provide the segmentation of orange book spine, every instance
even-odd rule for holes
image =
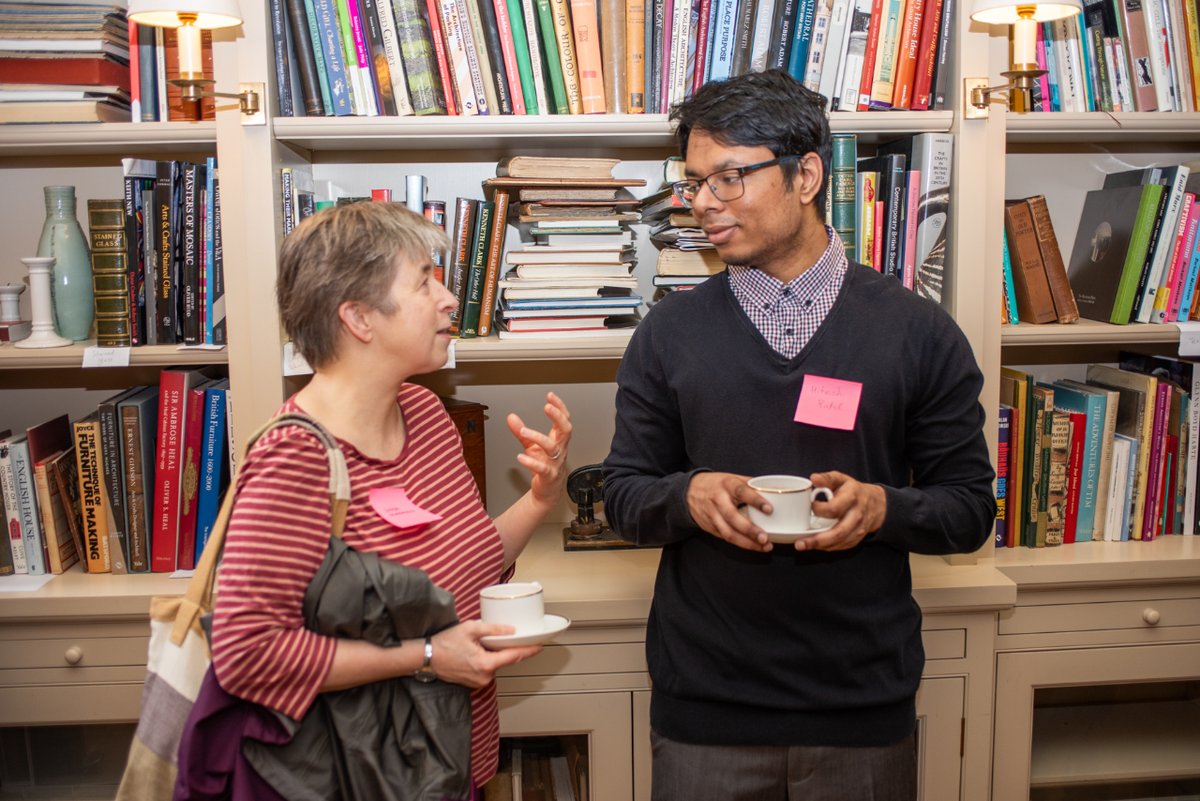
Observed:
[[[645,79],[645,38],[644,34],[645,14],[645,0],[626,0],[625,9],[627,75],[627,87],[628,93],[626,107],[627,113],[645,113],[644,87]]]
[[[510,194],[508,189],[496,189],[493,196],[493,201],[495,205],[491,235],[489,242],[477,333],[478,337],[487,337],[491,331],[496,301],[500,267],[502,258],[507,228],[507,219]]]
[[[906,4],[901,30],[901,39],[896,61],[895,76],[892,100],[892,109],[907,110],[912,105],[917,63],[919,57],[922,25],[927,0],[910,0]]]

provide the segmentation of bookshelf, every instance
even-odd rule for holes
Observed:
[[[1148,542],[1092,542],[1045,549],[996,549],[992,563],[1017,586],[1015,607],[1000,613],[997,622],[994,750],[991,795],[993,801],[1015,799],[1138,798],[1196,792],[1200,779],[1197,684],[1200,679],[1200,546],[1195,537],[1168,536]],[[1016,116],[994,108],[992,114],[1003,129],[1004,168],[998,195],[1001,199],[1045,194],[1065,260],[1070,257],[1086,191],[1100,187],[1104,173],[1156,164],[1178,163],[1200,158],[1200,117],[1195,113],[1034,113]],[[1074,324],[997,326],[999,364],[1028,367],[1038,374],[1065,375],[1091,362],[1115,363],[1120,350],[1177,355],[1180,333],[1177,325],[1114,325],[1082,319]],[[992,76],[1004,68],[1007,56],[1004,39],[991,37]],[[998,250],[989,250],[988,263],[998,305],[1001,268]]]

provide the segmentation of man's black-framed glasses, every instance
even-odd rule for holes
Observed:
[[[691,207],[703,184],[707,184],[714,197],[722,203],[740,199],[745,194],[744,178],[746,174],[789,161],[803,158],[798,154],[792,154],[749,165],[716,171],[701,179],[686,179],[672,183],[673,192],[686,206]]]

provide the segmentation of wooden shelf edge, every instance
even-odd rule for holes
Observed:
[[[1019,346],[1074,345],[1156,343],[1179,342],[1179,328],[1173,324],[1140,323],[1124,325],[1117,325],[1082,319],[1074,323],[1065,325],[1055,324],[1038,325],[1026,323],[1001,326],[1001,342],[1004,347]]]
[[[666,115],[624,115],[437,117],[398,117],[282,118],[274,120],[274,136],[279,141],[314,150],[362,150],[447,149],[465,146],[548,147],[559,149],[574,149],[599,143],[605,147],[664,146],[674,145],[673,128]],[[954,114],[949,111],[856,113],[836,112],[829,116],[833,132],[857,132],[869,139],[883,136],[928,131],[943,132],[951,130]]]
[[[1194,112],[1179,113],[1137,112],[1108,113],[1104,112],[1054,112],[1050,113],[1011,114],[1006,117],[1007,141],[1012,142],[1038,142],[1101,141],[1132,138],[1139,141],[1156,140],[1192,141],[1200,127],[1200,113]]]
[[[216,123],[212,121],[193,122],[139,123],[116,123],[0,125],[0,156],[23,155],[39,156],[68,154],[79,155],[176,150],[189,145],[202,149],[216,148]]]
[[[1135,584],[1178,581],[1193,581],[1200,572],[1200,536],[1169,535],[1147,542],[1138,541],[1077,543],[1050,548],[1034,548],[1020,547],[995,549],[994,567],[1021,587],[1088,586]]]
[[[95,342],[86,342],[60,348],[38,349],[19,349],[11,345],[0,346],[0,370],[82,368],[85,348],[93,346]],[[228,349],[217,350],[185,348],[181,349],[175,345],[156,345],[139,347],[130,349],[130,366],[156,366],[224,364],[228,362]]]

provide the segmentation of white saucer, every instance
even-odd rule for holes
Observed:
[[[520,646],[541,644],[551,640],[570,626],[571,622],[568,618],[556,615],[546,614],[543,620],[543,630],[539,632],[523,634],[483,636],[480,640],[481,644],[491,650]]]
[[[812,515],[810,519],[810,529],[791,532],[767,532],[768,542],[779,544],[792,544],[799,540],[804,539],[828,530],[834,526],[839,520],[832,518],[828,518]],[[747,507],[743,506],[739,510],[744,517],[749,517]]]

